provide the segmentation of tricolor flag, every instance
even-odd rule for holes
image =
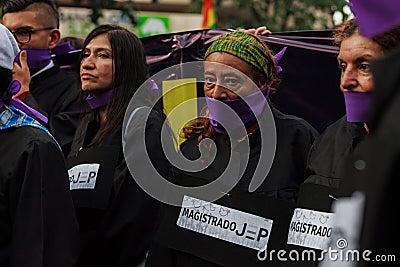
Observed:
[[[213,0],[203,0],[202,9],[202,28],[205,29],[216,28],[217,21],[216,18],[213,2]]]

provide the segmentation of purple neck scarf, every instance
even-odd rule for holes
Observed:
[[[91,108],[92,110],[97,108],[106,106],[110,101],[115,99],[119,97],[120,96],[122,92],[120,88],[119,87],[115,89],[111,89],[101,93],[97,94],[94,95],[89,93],[89,94],[86,98],[86,100]]]
[[[46,48],[45,49],[41,48],[22,48],[21,51],[24,50],[27,52],[27,63],[30,70],[33,69],[37,69],[42,68],[48,65],[51,61],[51,50],[50,50]],[[20,53],[18,53],[15,59],[15,60],[19,65],[20,63]]]
[[[19,92],[21,88],[21,83],[17,80],[13,80],[10,84],[5,94],[0,100],[0,108],[4,105],[12,105],[18,109],[31,116],[33,116],[41,120],[42,122],[47,123],[48,121],[47,117],[27,105],[18,99],[14,98],[12,98],[12,96]]]
[[[372,96],[373,96],[371,92],[357,92],[345,91],[344,94],[346,108],[347,120],[349,122],[367,122],[368,117],[371,105],[372,105]]]
[[[206,100],[210,114],[209,113],[210,122],[216,132],[224,134],[227,134],[227,132],[222,125],[228,128],[234,132],[238,130],[243,123],[246,129],[253,125],[256,121],[256,117],[260,116],[266,104],[269,95],[270,89],[268,86],[260,90],[265,98],[260,98],[259,92],[255,92],[244,97],[232,100],[224,100],[220,101],[206,96]],[[222,102],[235,111],[235,112],[239,117],[242,121],[233,120],[221,102]],[[248,102],[252,109],[245,103]]]

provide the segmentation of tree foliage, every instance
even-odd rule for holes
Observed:
[[[138,20],[135,14],[136,10],[132,0],[127,0],[123,2],[118,2],[114,0],[87,0],[89,3],[89,7],[92,11],[90,15],[90,21],[97,25],[98,23],[99,18],[103,16],[102,10],[107,9],[117,9],[121,11],[122,13],[128,17],[133,25],[137,25]],[[83,0],[74,0],[76,4],[80,4]]]
[[[103,9],[115,9],[119,10],[128,17],[133,25],[137,25],[138,21],[135,14],[136,10],[135,6],[132,0],[126,0],[123,2],[118,2],[114,0],[73,0],[79,6],[84,3],[88,3],[88,6],[91,10],[90,19],[93,23],[97,25],[99,18],[103,16]],[[2,7],[6,0],[0,0],[0,7]],[[58,0],[54,0],[56,5],[59,6]]]
[[[334,14],[339,12],[343,20],[347,19],[349,15],[342,10],[348,4],[346,0],[229,0],[214,0],[214,4],[217,11],[217,17],[221,17],[226,13],[227,7],[238,10],[240,10],[239,15],[225,16],[223,20],[218,20],[218,27],[230,27],[235,28],[240,27],[247,28],[265,25],[272,31],[307,30],[314,29],[325,29],[332,28],[334,24]],[[202,0],[192,0],[192,5],[191,12],[200,12]]]

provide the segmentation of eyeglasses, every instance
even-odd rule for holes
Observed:
[[[23,28],[17,29],[14,31],[12,33],[17,41],[22,44],[30,42],[31,38],[31,34],[34,32],[39,31],[50,30],[54,28],[52,27],[46,27],[44,28]]]

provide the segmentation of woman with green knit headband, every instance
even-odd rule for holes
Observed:
[[[171,180],[180,185],[191,187],[213,183],[232,183],[231,190],[223,191],[222,197],[214,202],[199,194],[186,196],[182,199],[182,207],[168,206],[161,220],[156,242],[149,252],[146,266],[183,266],[268,266],[268,263],[258,257],[258,251],[277,249],[285,247],[291,217],[299,186],[304,176],[305,161],[308,151],[318,132],[305,121],[294,116],[285,115],[270,105],[268,98],[271,84],[276,80],[278,67],[272,51],[256,36],[241,32],[232,32],[221,36],[211,44],[205,54],[204,69],[204,91],[207,108],[206,117],[199,118],[183,129],[186,139],[179,149],[187,159],[194,161],[199,160],[205,167],[198,171],[187,171],[174,167],[171,171]],[[271,264],[277,263],[277,259],[273,259]],[[269,168],[262,168],[269,164]],[[222,177],[229,177],[223,181]]]

